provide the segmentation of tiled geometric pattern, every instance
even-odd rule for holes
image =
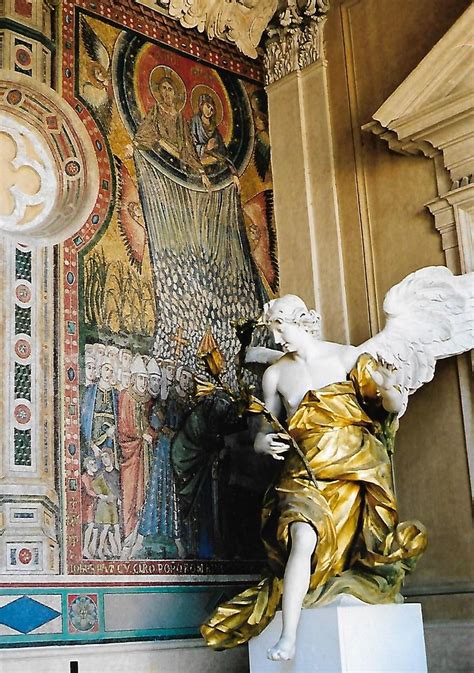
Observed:
[[[24,251],[18,248],[17,247],[15,256],[16,266],[16,278],[26,280],[31,282],[31,251]]]
[[[10,583],[8,588],[0,588],[0,648],[10,646],[68,644],[83,642],[95,643],[114,642],[123,639],[138,641],[147,638],[172,639],[184,637],[198,637],[200,624],[208,617],[219,600],[236,594],[245,587],[240,584],[218,584],[214,586],[199,585],[143,586],[128,587],[107,583],[94,586],[93,593],[71,583],[61,587],[49,586],[29,590],[26,596],[21,585]],[[4,672],[0,662],[0,672]]]
[[[20,430],[16,428],[14,430],[14,457],[15,465],[22,466],[31,466],[31,430]]]
[[[31,420],[31,409],[28,401],[31,401],[31,386],[32,372],[30,364],[15,362],[14,381],[14,414],[16,423],[20,422],[18,399],[22,401],[21,406],[23,413],[23,422],[27,414]],[[21,303],[27,303],[31,297],[31,291],[25,282],[20,282],[20,287],[17,288],[15,308],[15,320],[14,324],[15,334],[32,335],[32,313],[31,306],[22,306]],[[32,465],[32,450],[31,429],[26,427],[22,428],[14,427],[14,465],[28,467]],[[32,254],[30,250],[25,250],[17,245],[15,253],[15,280],[31,283],[32,277]],[[22,359],[22,350],[20,346],[16,354],[18,359]],[[27,348],[31,348],[28,342],[23,338],[19,339]]]
[[[27,634],[41,627],[55,619],[61,615],[59,611],[51,608],[43,603],[26,596],[22,596],[13,600],[0,608],[0,624],[20,633]]]
[[[24,365],[19,363],[15,363],[14,386],[15,384],[15,398],[31,399],[31,367],[28,365]]]
[[[24,308],[17,305],[15,307],[15,333],[21,333],[31,335],[31,308]]]

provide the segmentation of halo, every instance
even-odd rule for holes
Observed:
[[[203,84],[198,84],[192,89],[191,96],[191,106],[194,114],[199,113],[199,99],[202,94],[208,94],[212,99],[214,103],[215,115],[215,122],[217,127],[222,122],[224,114],[222,101],[216,92],[208,86]]]
[[[186,88],[182,79],[173,69],[168,66],[163,65],[159,65],[151,70],[149,77],[149,84],[151,93],[157,102],[161,102],[157,90],[160,83],[164,78],[169,78],[172,82],[175,88],[176,94],[176,111],[179,112],[183,109],[186,102]]]

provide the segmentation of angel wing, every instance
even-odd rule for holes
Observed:
[[[138,191],[136,186],[127,168],[120,158],[114,155],[114,160],[116,168],[117,184],[117,213],[120,233],[131,263],[139,271],[141,271],[145,250],[146,241],[147,237],[143,219]]]
[[[85,98],[96,113],[97,117],[102,124],[107,134],[110,128],[112,112],[112,101],[110,79],[110,68],[111,60],[109,52],[103,43],[83,16],[81,16],[81,34],[82,40],[85,50],[91,61],[88,67],[88,81],[85,82],[82,88],[82,92]]]
[[[466,352],[474,347],[474,272],[455,277],[447,267],[425,267],[411,274],[388,292],[384,300],[383,308],[387,323],[383,330],[357,348],[357,354],[368,353],[397,370],[397,383],[411,394],[433,378],[437,360]]]
[[[110,56],[108,50],[93,30],[83,15],[81,17],[81,33],[84,46],[89,57],[94,61],[98,63],[108,72],[110,67]]]

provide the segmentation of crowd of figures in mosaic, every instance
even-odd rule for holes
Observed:
[[[182,527],[179,520],[176,491],[170,456],[170,440],[191,405],[193,380],[191,372],[171,360],[158,359],[135,353],[128,349],[100,343],[86,344],[84,363],[85,382],[81,409],[82,467],[81,486],[82,492],[83,554],[85,558],[135,558],[150,552],[150,544],[159,545],[155,550],[158,557],[168,555],[182,557],[186,554],[194,555],[199,551],[189,545],[197,533],[195,518],[193,527],[189,524],[187,534],[188,548],[184,549]]]
[[[265,302],[278,291],[278,283],[266,101],[262,86],[211,67],[86,14],[77,15],[78,51],[76,93],[91,112],[107,143],[114,176],[115,201],[99,233],[79,254],[82,302],[80,306],[82,559],[255,558],[258,541],[258,510],[262,487],[253,471],[250,433],[226,400],[216,395],[196,405],[193,396],[194,375],[203,373],[198,357],[213,350],[223,362],[222,380],[236,388],[237,322],[257,316]],[[244,502],[243,532],[225,530],[234,499]]]

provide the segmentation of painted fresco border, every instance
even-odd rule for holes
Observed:
[[[190,56],[211,66],[223,69],[258,83],[263,83],[264,79],[263,68],[260,61],[253,60],[245,56],[233,45],[217,38],[210,43],[207,38],[196,30],[189,30],[184,28],[176,21],[147,7],[130,0],[104,0],[100,2],[92,2],[85,0],[67,0],[62,3],[63,12],[69,13],[76,8],[82,9],[91,15],[105,20],[119,27],[126,28],[143,35],[153,41]]]

